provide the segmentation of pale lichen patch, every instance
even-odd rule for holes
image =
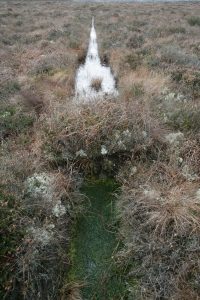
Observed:
[[[64,205],[62,205],[60,199],[53,208],[52,210],[52,214],[57,217],[60,217],[66,214],[66,209]]]

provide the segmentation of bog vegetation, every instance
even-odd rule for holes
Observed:
[[[116,198],[119,249],[113,256],[117,273],[123,271],[126,299],[200,299],[200,261],[199,257],[200,239],[200,135],[200,41],[200,8],[198,3],[138,4],[82,4],[60,1],[1,1],[0,24],[0,167],[0,299],[81,299],[80,291],[81,283],[72,281],[69,276],[71,264],[70,245],[72,230],[78,215],[84,212],[84,199],[80,188],[85,177],[114,177],[119,186]],[[91,17],[95,14],[101,62],[110,66],[117,81],[119,96],[115,98],[108,96],[99,101],[82,104],[74,102],[74,85],[76,70],[84,60],[88,42]],[[96,78],[92,83],[92,88],[97,91],[101,88],[101,78]]]

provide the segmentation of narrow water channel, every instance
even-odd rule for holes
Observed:
[[[87,182],[82,189],[82,193],[86,195],[88,199],[87,209],[85,213],[79,217],[76,224],[75,233],[73,244],[73,264],[71,274],[74,280],[84,283],[81,293],[83,300],[114,300],[123,299],[124,289],[124,285],[122,276],[117,270],[114,261],[112,257],[116,251],[118,246],[118,242],[116,238],[115,215],[115,202],[113,194],[116,190],[117,186],[115,182],[111,180],[104,181],[99,181]]]

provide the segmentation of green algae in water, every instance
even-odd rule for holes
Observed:
[[[81,290],[83,299],[86,300],[98,299],[99,300],[111,300],[124,299],[123,294],[124,296],[125,289],[123,277],[117,269],[112,257],[118,246],[118,242],[116,238],[116,229],[113,225],[115,221],[115,205],[112,193],[116,190],[117,186],[114,181],[110,180],[102,181],[87,182],[82,189],[82,191],[88,198],[89,202],[89,206],[85,214],[79,217],[76,224],[75,233],[73,244],[72,256],[73,264],[70,276],[73,280],[84,283],[84,287]]]

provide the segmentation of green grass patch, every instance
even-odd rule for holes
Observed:
[[[12,106],[10,106],[0,110],[0,137],[2,138],[6,137],[10,135],[17,134],[24,132],[31,126],[33,125],[34,120],[34,116],[31,114],[26,113],[22,111],[19,111],[16,107]]]
[[[6,100],[7,97],[19,91],[20,91],[20,84],[19,86],[18,82],[14,81],[10,81],[8,82],[4,85],[0,86],[0,100]]]
[[[23,235],[22,231],[17,220],[19,212],[19,205],[16,200],[13,196],[6,193],[0,185],[0,246],[1,244],[0,251],[0,266],[1,264],[0,273],[0,297],[2,300],[12,287],[14,279],[16,263],[15,262],[16,255],[19,250],[20,243]]]
[[[168,32],[171,34],[180,34],[178,33],[185,34],[186,33],[186,29],[184,27],[178,26],[176,27],[170,27],[168,28]]]
[[[135,97],[139,97],[143,95],[144,95],[144,88],[142,84],[134,84],[131,88],[131,94]]]
[[[188,21],[189,25],[193,26],[197,26],[195,25],[200,26],[200,17],[198,16],[192,16],[190,17],[189,17],[187,21]]]
[[[200,128],[200,111],[196,110],[181,109],[181,110],[176,111],[170,115],[168,123],[169,126],[176,130],[179,130],[187,132],[191,131],[192,132],[199,132]]]

